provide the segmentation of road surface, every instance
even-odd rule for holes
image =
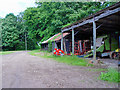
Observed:
[[[116,88],[119,86],[115,83],[110,83],[103,81],[97,79],[97,78],[100,74],[100,72],[90,71],[89,72],[88,67],[74,66],[67,65],[62,63],[59,63],[55,61],[50,59],[46,59],[39,57],[30,55],[25,51],[19,51],[11,54],[5,55],[2,56],[2,87],[5,88]]]

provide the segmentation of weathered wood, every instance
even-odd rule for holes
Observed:
[[[103,13],[98,16],[97,15],[94,19],[96,20],[94,21],[98,21],[98,20],[107,16],[111,15],[120,11],[120,8],[117,8],[113,10],[109,10]],[[73,26],[65,29],[61,31],[64,32],[70,30],[74,28],[79,27],[86,24],[91,23],[93,22],[93,18],[91,19],[90,19],[83,21],[83,22]]]
[[[95,19],[93,19],[93,60],[96,60],[96,26]]]
[[[70,47],[69,49],[70,45],[70,40],[68,39],[65,40],[66,45],[66,49],[67,53],[70,53]]]
[[[66,42],[64,38],[64,50],[66,54],[67,50],[66,52],[66,46],[65,42]]]
[[[55,48],[58,48],[58,46],[55,40]]]
[[[100,24],[97,28],[96,26],[96,29],[99,29],[103,24],[104,23]]]
[[[61,50],[63,50],[63,33],[61,31]]]
[[[74,36],[80,32],[78,30],[74,35]]]
[[[72,29],[72,53],[74,56],[74,29]]]

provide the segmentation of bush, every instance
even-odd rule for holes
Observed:
[[[52,52],[52,41],[50,39],[48,42],[48,51],[51,52]]]
[[[101,72],[100,79],[105,81],[114,82],[120,82],[119,75],[120,77],[120,72],[119,72],[115,69],[110,68],[110,70],[109,68],[107,73],[105,73]]]

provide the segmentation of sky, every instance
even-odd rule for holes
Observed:
[[[26,7],[31,7],[35,6],[35,0],[0,0],[0,17],[4,18],[7,14],[12,13],[14,13],[14,15],[18,15],[19,13],[24,11],[24,10],[28,8]]]

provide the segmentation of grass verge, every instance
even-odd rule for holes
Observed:
[[[4,55],[13,53],[14,52],[16,51],[0,51],[0,55]]]
[[[97,69],[88,69],[88,71],[99,72],[104,72],[109,70],[106,68],[99,68]]]
[[[115,69],[110,68],[109,70],[108,68],[108,72],[105,73],[101,72],[101,74],[99,78],[102,80],[111,82],[115,82],[119,83],[120,81],[119,75],[120,77],[120,72],[119,72]]]
[[[79,58],[75,56],[66,56],[68,55],[64,56],[56,56],[51,53],[50,53],[46,51],[34,50],[30,52],[27,52],[31,55],[38,56],[45,58],[52,58],[52,59],[62,63],[65,63],[70,65],[81,66],[94,66],[92,64],[88,64],[88,60],[87,60],[83,58]]]

